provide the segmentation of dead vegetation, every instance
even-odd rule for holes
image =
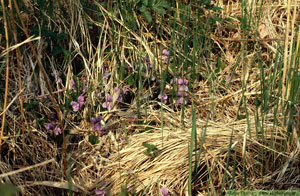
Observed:
[[[285,81],[275,69],[276,60],[284,68],[293,57],[289,43],[299,41],[294,38],[299,27],[299,14],[299,1],[290,1],[264,1],[260,8],[260,2],[248,1],[249,15],[253,15],[250,26],[258,31],[245,31],[241,27],[241,21],[236,18],[242,15],[241,3],[233,1],[219,1],[218,6],[223,8],[219,14],[219,18],[232,18],[230,22],[217,23],[210,37],[212,44],[210,54],[198,62],[201,79],[193,85],[187,97],[189,102],[186,106],[182,125],[182,111],[176,107],[163,104],[155,98],[149,99],[159,88],[160,83],[153,83],[152,88],[144,89],[142,97],[147,101],[137,105],[139,91],[122,82],[116,83],[118,63],[126,64],[133,69],[135,58],[129,51],[143,50],[156,65],[157,72],[164,71],[175,77],[175,73],[166,69],[166,65],[157,58],[159,47],[167,48],[171,44],[170,40],[158,38],[153,29],[147,29],[146,22],[137,16],[137,25],[146,33],[138,34],[127,27],[125,22],[109,14],[105,4],[96,3],[99,12],[108,14],[99,22],[85,12],[81,1],[64,1],[67,17],[63,18],[58,13],[56,19],[48,15],[48,20],[54,20],[56,31],[69,35],[65,46],[72,55],[62,61],[48,53],[47,47],[52,47],[45,37],[24,38],[5,50],[5,35],[0,36],[1,50],[0,56],[5,67],[4,57],[10,49],[10,74],[8,80],[8,95],[4,94],[6,76],[3,68],[0,79],[1,99],[0,106],[1,118],[4,113],[3,98],[8,97],[6,113],[6,129],[2,138],[0,169],[1,183],[9,182],[21,187],[21,194],[34,195],[57,195],[70,188],[67,179],[64,175],[64,152],[67,158],[72,189],[78,195],[95,195],[95,189],[103,189],[115,196],[120,192],[122,186],[132,186],[139,195],[160,195],[160,187],[167,187],[171,195],[188,195],[189,161],[189,151],[192,128],[192,115],[190,103],[194,101],[196,110],[197,146],[193,153],[193,166],[196,162],[199,167],[193,182],[193,195],[207,195],[220,194],[221,188],[248,189],[299,189],[299,100],[295,107],[294,121],[289,131],[285,110],[277,102],[286,101],[288,97],[281,94],[280,88],[287,89],[291,88],[291,82],[283,82],[283,86],[279,86],[279,80]],[[71,133],[66,136],[67,150],[63,150],[62,138],[57,138],[40,124],[46,122],[47,116],[53,109],[53,104],[49,100],[49,90],[27,43],[33,43],[38,57],[47,62],[47,73],[65,73],[64,82],[53,85],[55,97],[58,105],[67,103],[70,81],[76,75],[89,90],[84,109],[75,115],[60,108],[64,129]],[[92,145],[89,140],[92,113],[102,114],[105,133],[95,133],[100,143]],[[25,112],[26,121],[22,123],[20,110],[17,64],[15,50],[22,47],[21,77],[23,88],[23,97]],[[122,85],[130,89],[132,100],[128,103],[117,104],[114,88]],[[111,111],[100,111],[98,92],[111,93],[113,100]],[[263,92],[265,88],[270,90],[268,106],[256,105],[257,99]],[[145,154],[144,143],[155,145],[158,149],[153,159]],[[21,123],[25,124],[25,153],[22,149]],[[219,75],[214,72],[218,57],[224,66]],[[99,81],[105,75],[104,64],[111,77],[100,85]],[[26,15],[27,28],[35,15]],[[27,0],[30,8],[38,10],[38,6]],[[182,51],[176,51],[174,58],[183,57]],[[172,30],[167,25],[163,30],[165,35]],[[82,66],[79,73],[74,68],[74,63]],[[39,99],[35,99],[35,89],[40,89]],[[124,129],[128,134],[128,142],[119,140],[126,135]],[[263,79],[273,81],[269,84],[263,83]],[[95,29],[88,28],[88,23],[92,23]],[[260,13],[260,22],[256,24],[258,13]],[[292,72],[299,75],[299,67]],[[140,119],[133,119],[140,111]],[[287,137],[287,131],[292,133],[292,137]],[[120,48],[113,48],[114,41]],[[23,155],[27,165],[23,167]],[[243,172],[248,173],[245,180]],[[243,49],[246,55],[240,54]],[[261,72],[263,66],[264,79]],[[299,91],[295,97],[299,99]],[[117,49],[119,56],[115,57]],[[180,71],[183,64],[178,66]],[[240,105],[242,98],[245,102]],[[143,121],[149,124],[138,123]],[[56,82],[50,78],[51,83]],[[3,23],[3,15],[0,19]]]

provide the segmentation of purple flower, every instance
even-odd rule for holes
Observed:
[[[109,102],[104,102],[102,105],[103,108],[106,108],[110,110],[111,108],[111,103]]]
[[[186,104],[187,103],[186,100],[185,101],[183,97],[179,97],[177,100],[176,106],[177,104],[177,106],[183,104],[183,103]]]
[[[106,100],[107,101],[103,103],[102,106],[104,108],[108,108],[110,110],[111,109],[111,105],[112,99],[110,95],[111,94],[106,94],[105,96]]]
[[[168,103],[167,102],[168,97],[165,93],[162,97],[161,94],[161,92],[158,96],[158,97],[161,101],[162,98],[164,104]]]
[[[102,116],[100,115],[95,118],[93,116],[90,120],[92,124],[95,124],[101,121],[102,120]]]
[[[123,88],[123,94],[125,94],[126,95],[128,91],[128,89],[127,88]]]
[[[52,121],[57,121],[56,117],[56,113],[54,112],[52,112],[48,114],[48,119]]]
[[[54,127],[55,126],[51,123],[46,123],[45,126],[46,130],[52,130]]]
[[[111,98],[110,94],[106,94],[105,98],[106,96],[106,99],[107,102],[112,102],[112,98]]]
[[[63,80],[59,77],[60,73],[57,74],[57,76],[54,72],[50,74],[52,75],[51,76],[55,78],[56,77],[57,77],[56,80],[57,78],[57,83],[61,83],[62,81]]]
[[[181,85],[183,84],[183,80],[181,79],[182,78],[178,79],[178,84]]]
[[[96,121],[99,122],[102,120],[102,116],[100,115],[96,117]]]
[[[94,124],[92,128],[94,132],[95,131],[98,131],[103,130],[103,129],[100,123],[95,123],[97,124]]]
[[[177,78],[173,78],[172,80],[171,78],[170,84],[176,83],[178,80]]]
[[[61,129],[59,127],[55,127],[54,132],[55,137],[56,136],[60,134],[61,134]]]
[[[57,79],[57,83],[62,83],[62,80],[59,76]]]
[[[168,189],[164,187],[163,186],[160,190],[163,196],[168,196]]]
[[[108,80],[108,74],[104,73],[103,76],[104,79]]]
[[[116,99],[121,102],[123,99],[122,98],[122,94],[119,94],[118,98]]]
[[[162,54],[166,56],[170,55],[169,54],[169,51],[165,49],[163,49]]]
[[[127,187],[128,191],[132,191],[133,190],[133,186],[131,185]]]
[[[101,189],[96,189],[95,191],[96,195],[105,196],[105,191]]]
[[[73,111],[76,112],[78,111],[80,106],[79,103],[78,103],[74,101],[72,101],[71,104],[72,108],[73,106]]]
[[[166,64],[169,60],[170,62],[174,59],[172,58],[173,57],[169,58],[169,51],[165,49],[163,49],[162,54],[162,60],[164,60]]]
[[[71,79],[70,82],[70,90],[77,88],[76,87],[76,85],[74,79]]]
[[[117,87],[115,87],[115,91],[117,92],[121,90]]]
[[[78,97],[78,101],[79,105],[80,106],[84,105],[84,102],[85,96],[86,95],[82,94]]]
[[[166,63],[168,60],[168,56],[163,55],[162,57],[162,61],[163,59]]]
[[[96,118],[92,117],[90,120],[92,124],[98,123],[97,122]]]
[[[123,144],[125,141],[124,137],[122,135],[120,138],[121,143]]]
[[[35,93],[36,96],[39,96],[41,92],[40,91],[38,88]]]
[[[96,95],[101,99],[102,97],[102,96],[100,92]]]
[[[229,74],[226,78],[226,81],[229,82],[231,77]]]
[[[149,56],[147,54],[144,59],[147,66],[147,69],[150,69],[150,66],[154,63],[150,62]]]

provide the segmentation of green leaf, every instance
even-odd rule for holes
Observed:
[[[146,12],[147,9],[148,8],[143,5],[138,8],[138,9],[141,13]]]
[[[16,196],[17,191],[18,191],[17,187],[12,184],[8,183],[4,183],[6,184],[0,184],[0,190],[1,196]]]
[[[167,1],[161,0],[163,1],[159,1],[155,4],[159,7],[163,7],[167,9],[171,6],[170,5]]]
[[[220,7],[214,6],[210,9],[214,11],[219,11],[224,10]]]
[[[146,12],[142,12],[143,17],[145,18],[147,22],[151,23],[152,21],[152,17],[150,12],[148,11],[144,11]]]
[[[153,7],[153,10],[162,15],[164,15],[166,12],[164,8],[160,7]]]
[[[89,142],[93,145],[100,143],[99,142],[98,138],[94,135],[90,135],[89,138]]]
[[[144,154],[151,157],[152,159],[156,157],[157,155],[158,150],[159,150],[155,145],[149,144],[144,142],[142,145],[147,148],[146,152]]]
[[[147,0],[142,0],[142,4],[146,6],[148,6],[149,1]]]
[[[135,82],[134,77],[134,75],[130,75],[128,78],[128,85],[132,86]]]

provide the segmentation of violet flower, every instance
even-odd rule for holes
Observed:
[[[94,124],[92,128],[94,132],[95,131],[102,131],[103,129],[103,128],[100,123],[95,123],[97,124]]]
[[[70,90],[72,90],[76,88],[76,84],[73,78],[72,80],[71,78],[70,83]]]
[[[102,105],[103,108],[106,108],[110,110],[111,108],[111,103],[109,102],[104,102]]]
[[[100,115],[96,117],[96,121],[99,122],[102,120],[102,116]]]
[[[102,116],[100,115],[95,118],[93,116],[90,120],[93,125],[92,129],[94,130],[92,131],[102,131],[103,129],[103,127],[101,125]]]
[[[96,189],[95,191],[96,195],[105,196],[105,191],[101,189]]]
[[[158,96],[158,97],[161,101],[162,98],[164,104],[168,103],[167,102],[168,97],[165,93],[162,97],[161,92]]]
[[[187,102],[184,98],[185,96],[186,98],[188,94],[187,93],[189,89],[188,88],[187,83],[188,85],[188,80],[180,78],[179,79],[175,78],[171,80],[171,84],[175,83],[174,82],[178,84],[178,88],[177,95],[178,98],[176,104],[177,106],[182,104],[186,104]]]
[[[59,127],[55,127],[54,132],[55,137],[56,136],[62,133],[60,128]]]
[[[90,120],[92,124],[98,123],[97,122],[96,118],[92,117]]]
[[[40,94],[41,92],[38,88],[35,92],[35,96],[38,97]]]
[[[173,57],[169,58],[169,51],[165,49],[163,49],[162,53],[162,57],[161,57],[163,61],[164,59],[165,63],[168,63],[168,60],[170,62],[174,59],[172,58]]]
[[[111,102],[112,102],[112,98],[111,98],[110,94],[106,94],[105,98],[106,96],[106,101]]]
[[[60,77],[60,73],[56,74],[53,72],[51,74],[52,77],[56,78],[57,83],[61,83],[62,81],[62,79]]]
[[[47,123],[43,126],[45,126],[46,130],[52,130],[54,127],[55,126],[51,123]]]
[[[76,101],[71,101],[71,106],[73,107],[73,111],[76,112],[78,111],[80,106],[79,103],[75,102]]]
[[[131,185],[129,186],[127,186],[128,191],[132,191],[133,190],[133,186]]]
[[[77,99],[80,107],[84,105],[84,102],[85,96],[86,95],[82,94],[77,98],[79,99]]]
[[[160,190],[163,196],[169,196],[168,191],[168,189],[164,187],[163,186]]]
[[[111,94],[106,94],[105,96],[106,100],[107,101],[103,103],[102,106],[104,108],[106,108],[110,110],[111,109],[111,105],[112,99],[110,95]]]
[[[77,103],[76,101],[72,101],[71,104],[72,108],[73,106],[73,111],[76,112],[78,111],[80,107],[84,105],[85,94],[81,94],[77,99]]]
[[[125,140],[123,136],[121,136],[120,139],[121,144],[124,144]]]
[[[162,54],[166,56],[170,55],[169,54],[169,51],[165,49],[163,49]]]
[[[144,59],[147,66],[148,71],[153,63],[150,61],[150,60],[148,55],[146,55]]]
[[[126,95],[128,91],[128,89],[127,88],[123,88],[123,94],[125,94]]]

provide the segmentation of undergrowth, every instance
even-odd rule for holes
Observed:
[[[1,0],[0,25],[0,49],[0,103],[1,125],[0,150],[1,154],[0,169],[1,190],[8,186],[8,195],[150,195],[221,195],[230,190],[268,189],[299,189],[298,173],[299,153],[299,87],[300,83],[299,66],[299,22],[296,17],[297,1],[268,8],[273,2],[254,1],[228,2],[196,1],[120,0],[44,1]],[[14,190],[10,184],[19,188]]]

